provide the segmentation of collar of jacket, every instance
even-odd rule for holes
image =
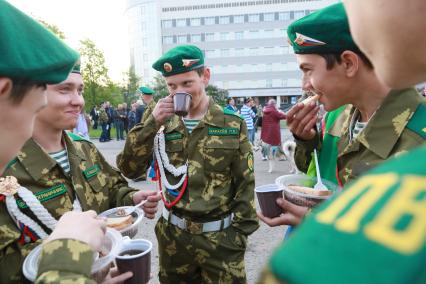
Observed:
[[[30,138],[25,144],[18,154],[17,158],[21,163],[29,174],[34,180],[38,180],[44,175],[57,165],[56,161],[49,156],[33,138]],[[78,151],[69,137],[64,131],[62,136],[64,140],[67,151],[70,164],[74,162],[70,161],[77,159],[78,161],[85,160],[84,155]]]
[[[209,104],[207,112],[201,120],[200,122],[194,130],[198,128],[204,127],[204,125],[208,125],[218,127],[225,127],[225,122],[224,113],[222,108],[214,102],[214,101],[210,96],[209,100]],[[175,131],[177,131],[183,134],[185,133],[185,126],[182,120],[179,116],[175,115],[168,121],[165,132],[168,133]]]
[[[392,90],[388,96],[385,99],[382,104],[371,119],[364,130],[359,135],[355,140],[362,144],[368,149],[384,159],[388,158],[388,157],[412,116],[421,102],[420,97],[416,90],[412,88],[401,90]],[[347,130],[349,129],[345,129],[345,135],[348,135]],[[351,114],[356,110],[353,107]],[[357,143],[352,143],[347,146],[351,148],[351,144],[355,144]]]

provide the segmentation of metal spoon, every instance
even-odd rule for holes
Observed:
[[[317,182],[314,187],[314,189],[319,190],[328,190],[328,189],[322,182],[320,174],[320,170],[318,162],[317,153],[316,149],[314,149],[314,154],[315,164],[316,168]]]
[[[108,215],[108,218],[113,218],[124,217],[132,214],[136,209],[136,208],[140,207],[148,201],[149,200],[144,200],[142,201],[136,205],[133,206],[119,207],[115,212]]]

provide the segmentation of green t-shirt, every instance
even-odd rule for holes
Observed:
[[[340,195],[324,203],[300,226],[292,237],[274,253],[269,264],[271,270],[276,277],[287,283],[361,284],[426,283],[426,145],[383,164],[349,185]]]

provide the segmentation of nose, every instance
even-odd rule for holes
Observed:
[[[308,76],[304,75],[302,79],[302,89],[304,92],[308,92],[312,90],[313,88],[311,82],[310,84],[310,80]]]
[[[77,106],[84,106],[84,102],[85,103],[83,95],[77,90],[74,90],[72,93],[71,100],[71,104]]]

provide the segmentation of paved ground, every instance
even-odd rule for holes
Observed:
[[[282,240],[285,228],[286,227],[271,228],[261,222],[260,228],[249,237],[247,251],[245,256],[246,264],[246,268],[248,283],[255,283],[270,254],[273,250]],[[268,173],[268,162],[261,161],[261,156],[260,152],[255,152],[255,172],[256,186],[262,185],[270,183],[274,183],[275,178],[288,173],[289,167],[287,161],[276,161],[274,173]],[[155,220],[143,220],[138,237],[144,238],[153,242],[154,246],[152,257],[152,271],[155,278],[149,283],[159,283],[157,276],[158,270],[158,264],[157,243],[154,232],[155,221],[161,216],[158,213]],[[99,143],[96,139],[94,142],[111,164],[115,166],[115,160],[116,156],[124,146],[124,141],[112,141],[104,143]],[[151,190],[156,190],[156,185],[150,182],[136,182],[130,181],[131,186],[142,189]],[[290,133],[286,130],[282,130],[282,135],[283,142],[291,137]]]

